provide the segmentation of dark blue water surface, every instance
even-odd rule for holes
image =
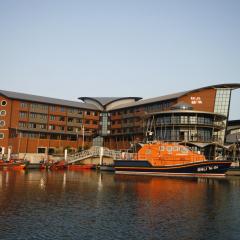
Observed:
[[[0,239],[20,239],[24,240],[33,239],[97,239],[125,239],[175,239],[191,240],[190,239],[225,240],[240,239],[240,178],[210,179],[197,178],[193,179],[129,176],[114,175],[114,173],[101,173],[94,171],[63,172],[39,171],[20,172],[8,171],[0,171]]]

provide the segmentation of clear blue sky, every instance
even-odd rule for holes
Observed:
[[[0,89],[16,91],[73,100],[80,96],[130,96],[153,97],[214,84],[235,82],[240,84],[240,0],[118,0],[20,0],[0,0]],[[233,95],[230,119],[240,119],[240,90],[236,90]]]

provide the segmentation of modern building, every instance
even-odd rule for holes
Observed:
[[[240,145],[240,120],[231,120],[233,121],[228,121],[227,131],[226,136],[226,143],[228,144],[239,143]]]
[[[231,97],[231,91],[240,87],[240,84],[220,84],[149,99],[144,99],[137,97],[123,97],[119,98],[113,97],[80,97],[78,101],[69,101],[6,91],[0,91],[0,145],[1,149],[10,147],[14,153],[23,152],[35,152],[53,153],[62,152],[64,148],[70,148],[76,150],[80,148],[86,148],[92,145],[102,145],[114,149],[127,149],[136,143],[152,138],[167,141],[175,141],[190,145],[194,147],[203,149],[208,154],[215,150],[216,146],[223,146],[225,142],[227,122],[228,120]]]

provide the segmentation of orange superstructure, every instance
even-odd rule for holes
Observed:
[[[156,142],[154,143],[145,144],[139,151],[137,155],[138,160],[139,159],[146,159],[150,162],[152,166],[167,166],[184,164],[196,162],[201,162],[206,160],[204,155],[194,152],[190,150],[186,147],[178,144],[176,143],[172,143]]]

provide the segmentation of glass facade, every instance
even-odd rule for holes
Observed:
[[[215,133],[219,132],[223,127],[223,122],[225,118],[221,115],[209,114],[204,113],[183,111],[184,112],[174,112],[169,113],[161,114],[154,116],[154,123],[148,122],[148,126],[153,125],[151,126],[156,126],[156,137],[158,140],[171,141],[176,141],[197,142],[211,142],[215,141]]]
[[[107,135],[109,134],[108,127],[110,123],[108,120],[108,113],[104,112],[105,113],[101,113],[101,123],[100,121],[101,127],[101,135]]]
[[[217,89],[216,92],[215,104],[214,111],[215,113],[219,113],[224,115],[227,117],[228,117],[230,102],[231,95],[231,91],[232,89],[225,88],[223,89]],[[219,132],[218,133],[216,137],[217,137],[218,142],[224,144],[226,128],[227,119],[223,123],[224,125],[224,129]]]

